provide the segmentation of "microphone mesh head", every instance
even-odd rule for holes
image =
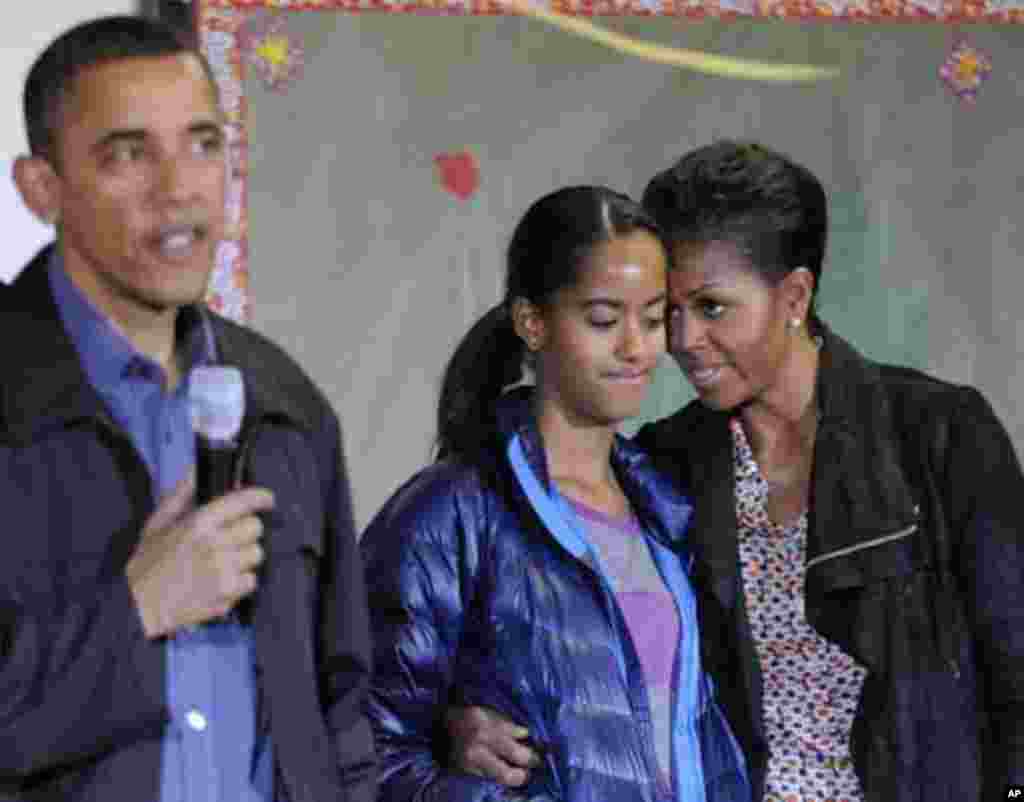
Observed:
[[[245,402],[243,378],[239,369],[231,366],[198,366],[190,372],[189,395],[194,431],[210,441],[229,441],[235,439],[240,432],[245,410]]]

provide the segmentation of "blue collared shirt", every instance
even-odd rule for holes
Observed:
[[[159,802],[274,802],[270,738],[257,732],[256,677],[251,627],[242,624],[235,614],[166,638],[166,694],[171,720],[164,738]],[[171,393],[166,392],[164,369],[138,351],[70,280],[55,249],[49,267],[49,282],[62,321],[76,349],[88,379],[104,401],[114,421],[126,432],[149,471],[156,499],[168,493],[195,466],[196,450],[188,397],[188,372]],[[215,360],[215,344],[207,320],[193,308],[184,308],[178,315],[177,348],[184,349],[186,368]]]

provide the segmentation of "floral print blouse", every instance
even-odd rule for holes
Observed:
[[[849,739],[866,670],[847,654],[813,630],[807,622],[804,605],[805,553],[807,526],[806,510],[797,520],[784,526],[770,521],[767,510],[768,484],[761,474],[738,418],[730,422],[733,437],[740,560],[745,600],[763,678],[763,714],[770,752],[763,802],[862,802],[863,798],[850,756]]]

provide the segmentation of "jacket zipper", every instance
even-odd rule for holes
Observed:
[[[513,471],[525,496],[529,507],[555,541],[588,570],[596,581],[601,597],[601,605],[612,630],[622,642],[631,637],[628,630],[622,631],[620,621],[623,617],[612,588],[601,567],[600,560],[584,537],[579,538],[585,546],[585,550],[577,556],[564,542],[558,531],[561,525],[575,532],[575,527],[542,489],[526,459],[521,444],[515,437],[509,447],[508,455]],[[620,641],[616,656],[630,709],[635,711],[630,673],[623,645]],[[641,739],[646,750],[646,755],[652,766],[657,766],[655,747],[652,741],[650,728],[642,728]],[[639,681],[642,688],[647,688],[644,678],[640,676]],[[650,722],[649,695],[647,713]],[[676,604],[675,593],[670,592]]]
[[[845,556],[866,549],[909,536],[917,531],[919,525],[915,523],[893,533],[853,546],[847,547],[817,556],[807,562],[806,568],[809,569],[813,566],[834,558]],[[949,655],[946,659],[952,674],[959,681],[961,672],[955,657]]]
[[[861,543],[816,556],[806,563],[806,568],[809,569],[813,566],[828,560],[844,556],[909,536],[917,531],[918,525],[914,523],[896,532]]]

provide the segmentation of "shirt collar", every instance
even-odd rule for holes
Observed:
[[[48,264],[48,279],[60,318],[79,355],[84,370],[92,385],[102,392],[133,376],[150,377],[154,380],[162,376],[162,368],[137,350],[106,315],[101,312],[75,284],[65,270],[58,248],[52,248]],[[216,346],[209,320],[196,305],[181,307],[176,322],[176,347],[185,349],[186,372],[196,365],[213,363],[216,359]]]

